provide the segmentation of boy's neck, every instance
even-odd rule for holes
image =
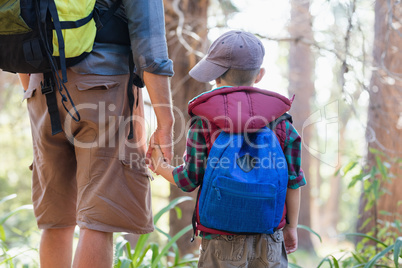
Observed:
[[[241,85],[236,85],[222,81],[220,82],[216,81],[216,87],[236,87],[243,86],[252,87],[254,86],[254,82],[253,84]]]
[[[253,87],[254,85],[254,83],[241,85],[237,85],[232,83],[228,81],[227,81],[221,77],[220,77],[215,80],[216,83],[216,87],[237,87],[242,86]]]

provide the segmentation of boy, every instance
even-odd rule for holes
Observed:
[[[192,191],[202,184],[209,152],[220,131],[233,133],[254,132],[275,120],[289,110],[292,101],[276,93],[252,87],[254,83],[258,83],[266,72],[261,66],[265,51],[260,40],[250,33],[239,31],[230,31],[218,38],[211,46],[206,57],[199,62],[188,74],[200,82],[216,81],[217,88],[204,93],[189,102],[189,113],[192,117],[192,124],[188,133],[186,153],[184,157],[184,164],[176,167],[170,166],[165,162],[160,148],[156,147],[152,153],[152,170],[180,188],[184,191]],[[300,202],[300,191],[299,187],[305,185],[305,178],[300,167],[301,147],[301,138],[288,120],[284,120],[277,125],[274,130],[279,140],[286,159],[288,170],[288,179],[286,199],[286,221],[283,217],[274,234],[223,235],[201,232],[202,240],[200,251],[199,267],[287,267],[287,254],[294,252],[297,248],[297,226]]]

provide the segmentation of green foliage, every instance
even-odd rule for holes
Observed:
[[[133,250],[130,244],[120,233],[117,239],[115,249],[115,259],[114,268],[131,268],[150,267],[154,268],[167,267],[197,267],[198,258],[188,255],[180,258],[176,241],[187,232],[192,229],[191,224],[172,237],[161,229],[155,226],[156,231],[160,233],[168,239],[166,245],[159,244],[150,240],[150,234],[145,234],[141,235]],[[0,214],[0,267],[15,268],[15,267],[34,268],[39,266],[37,262],[38,254],[36,247],[30,245],[31,243],[13,245],[9,240],[8,231],[18,235],[19,239],[23,241],[33,236],[33,231],[24,232],[15,228],[10,228],[7,223],[10,218],[25,210],[32,210],[32,205],[26,205],[17,208],[11,211]],[[156,224],[163,214],[172,209],[177,209],[177,205],[191,199],[191,197],[179,197],[171,202],[154,216],[154,223]],[[17,196],[14,194],[0,199],[0,206]]]
[[[8,212],[3,212],[2,208],[0,215],[0,267],[10,267],[8,268],[21,267],[27,268],[34,267],[38,267],[35,259],[37,255],[37,251],[34,247],[30,246],[30,237],[32,237],[33,230],[24,231],[12,226],[12,224],[8,224],[8,220],[13,216],[27,210],[32,210],[32,205],[24,205],[12,210]],[[0,206],[3,206],[4,203],[15,198],[17,195],[13,194],[0,199]],[[21,241],[26,241],[25,245],[21,245],[21,243],[13,243],[11,237],[15,236]]]
[[[299,229],[303,229],[308,231],[315,235],[319,238],[319,239],[322,244],[322,239],[320,235],[309,227],[304,225],[300,225],[299,223],[298,227]]]
[[[343,169],[338,171],[345,175],[355,169],[360,168],[358,174],[354,175],[349,185],[349,189],[360,183],[363,185],[363,195],[366,202],[364,211],[372,210],[374,212],[372,216],[367,218],[360,227],[360,230],[368,226],[374,226],[371,230],[366,233],[347,233],[343,236],[350,237],[359,238],[361,242],[358,242],[354,251],[343,251],[343,255],[337,258],[333,255],[329,255],[322,259],[317,267],[325,267],[322,265],[327,264],[331,267],[362,267],[366,268],[377,267],[399,267],[399,263],[402,262],[402,256],[401,252],[402,246],[402,237],[397,237],[401,230],[400,215],[395,215],[387,211],[383,211],[377,212],[377,203],[380,197],[388,192],[385,185],[392,182],[395,177],[390,171],[392,164],[400,165],[400,159],[391,159],[384,153],[376,149],[370,148],[370,152],[374,157],[375,161],[375,165],[371,167],[361,167],[359,159],[349,162]],[[393,222],[379,219],[378,214],[389,216],[396,216]]]
[[[198,259],[191,255],[180,259],[179,252],[176,242],[179,238],[192,229],[191,225],[184,228],[178,233],[172,237],[168,234],[156,226],[157,223],[163,214],[168,212],[169,210],[174,209],[178,212],[177,215],[181,215],[181,212],[177,205],[185,201],[193,199],[190,197],[180,197],[170,202],[165,208],[164,206],[154,217],[155,230],[167,238],[168,240],[167,245],[160,245],[154,242],[150,241],[150,234],[142,234],[139,238],[134,249],[132,249],[130,243],[122,237],[119,237],[116,244],[114,268],[142,268],[149,267],[153,268],[166,267],[196,267],[197,265]]]

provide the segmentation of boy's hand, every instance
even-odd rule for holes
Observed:
[[[151,155],[151,159],[152,165],[149,166],[149,167],[153,172],[158,173],[158,170],[160,170],[162,164],[163,165],[165,163],[165,159],[161,149],[159,145],[157,144],[155,144],[152,150]]]
[[[287,254],[289,254],[294,252],[297,250],[298,244],[297,227],[289,227],[289,225],[286,225],[284,229],[283,228],[284,241]]]

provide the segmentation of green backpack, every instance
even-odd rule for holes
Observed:
[[[97,33],[113,16],[120,4],[121,0],[116,1],[108,11],[99,16],[95,9],[96,0],[0,0],[0,69],[10,72],[19,73],[44,73],[44,80],[42,86],[42,93],[46,95],[47,102],[52,123],[52,135],[56,134],[62,131],[56,100],[55,88],[62,94],[63,103],[69,100],[74,110],[74,115],[66,108],[75,121],[79,121],[80,117],[68,92],[64,85],[67,81],[67,75],[66,68],[74,65],[85,58],[92,50]],[[61,70],[61,78],[57,70]]]
[[[95,0],[0,0],[0,68],[5,71],[23,73],[43,73],[57,69],[63,70],[63,77],[65,80],[65,68],[74,65],[84,58],[92,49],[96,34],[97,29],[94,19],[94,14]]]

